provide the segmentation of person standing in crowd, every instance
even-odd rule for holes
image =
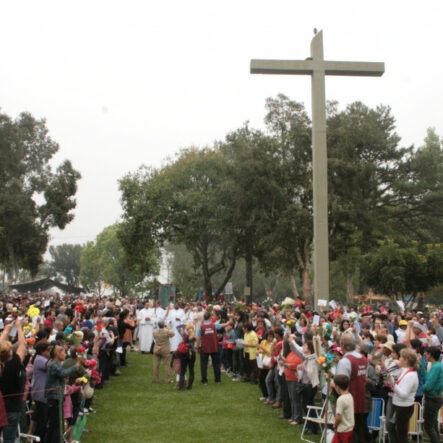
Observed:
[[[333,388],[339,396],[337,400],[336,407],[335,423],[333,427],[336,432],[332,441],[332,443],[351,443],[352,439],[354,424],[354,400],[348,389],[350,379],[344,375],[335,375],[331,383],[331,388]]]
[[[62,368],[62,364],[66,357],[65,349],[63,345],[57,344],[52,347],[50,354],[50,360],[48,364],[45,388],[45,392],[47,403],[48,423],[46,433],[46,443],[59,443],[61,440],[62,429],[60,427],[60,422],[63,422],[63,417],[60,417],[60,404],[63,400],[65,381],[67,377],[75,375],[82,365],[83,358],[79,356],[75,365],[67,369]]]
[[[31,389],[31,397],[35,406],[32,418],[34,425],[33,434],[39,436],[41,441],[44,441],[46,431],[47,419],[47,400],[45,396],[44,390],[46,382],[47,372],[47,366],[50,353],[49,344],[45,338],[36,343],[35,347],[36,351],[33,362],[33,377]]]
[[[299,384],[301,385],[301,396],[302,410],[307,414],[307,406],[314,405],[314,399],[320,384],[319,375],[319,369],[316,355],[314,349],[314,345],[312,340],[306,340],[303,346],[301,355],[298,355],[302,358],[302,362],[298,368],[298,372],[300,376]],[[317,425],[313,422],[308,422],[308,427],[307,434],[317,434]]]
[[[218,348],[217,329],[221,331],[222,327],[220,323],[215,324],[210,321],[211,315],[209,312],[204,312],[204,320],[199,329],[197,343],[200,350],[200,364],[201,368],[202,384],[206,385],[208,383],[207,374],[207,370],[209,358],[210,356],[212,361],[215,383],[221,383],[221,372]]]
[[[170,344],[169,339],[174,336],[175,333],[168,328],[163,320],[159,320],[158,325],[159,329],[154,331],[154,337],[155,341],[154,348],[153,376],[153,382],[158,384],[159,380],[159,367],[161,361],[163,363],[165,379],[166,383],[171,383],[172,381],[170,375]]]
[[[427,360],[431,365],[431,366],[425,377],[425,384],[423,385],[424,399],[424,427],[430,438],[431,443],[440,443],[439,430],[439,424],[438,417],[439,411],[442,406],[443,382],[443,366],[440,360],[441,352],[439,347],[435,346],[433,347],[427,347],[424,352]]]
[[[356,343],[354,338],[349,334],[344,334],[341,339],[341,347],[345,352],[343,358],[339,361],[337,366],[336,375],[346,375],[349,379],[349,390],[354,400],[354,420],[355,422],[352,442],[365,443],[369,442],[369,432],[367,426],[366,393],[366,381],[368,365],[367,359],[363,355],[356,351]]]
[[[285,357],[280,356],[284,370],[284,376],[286,383],[291,409],[291,415],[288,420],[290,425],[299,425],[302,421],[301,392],[300,392],[297,374],[297,369],[302,360],[296,353],[290,350],[289,342],[285,340],[284,345],[285,351],[284,353]]]
[[[127,347],[131,345],[132,341],[132,332],[135,328],[135,324],[131,319],[129,310],[123,309],[119,314],[117,325],[119,341],[118,343],[121,347],[120,360],[120,365],[123,367],[127,366],[126,355],[127,351]]]
[[[26,376],[25,370],[23,366],[23,361],[26,355],[26,343],[22,328],[21,322],[18,317],[15,321],[15,325],[17,332],[18,346],[15,352],[10,341],[1,341],[0,346],[0,391],[4,397],[4,402],[8,420],[8,424],[3,429],[3,443],[13,443],[15,442],[22,409],[22,399],[25,386]],[[5,327],[7,337],[12,328],[12,322]]]
[[[180,376],[178,390],[185,390],[185,378],[187,370],[189,368],[189,373],[187,389],[191,391],[194,380],[194,369],[196,357],[195,349],[196,339],[195,331],[193,323],[189,323],[184,327],[185,331],[183,334],[183,341],[186,346],[186,353],[180,354],[181,361],[180,368]]]
[[[172,353],[176,351],[180,342],[181,342],[181,338],[180,334],[174,332],[177,332],[179,327],[183,326],[184,322],[185,314],[183,309],[180,303],[176,302],[172,307],[172,304],[168,306],[165,320],[169,327],[175,334],[170,339],[170,352]]]
[[[232,377],[234,376],[233,367],[233,354],[235,345],[236,337],[235,332],[231,323],[225,326],[225,331],[223,335],[222,344],[222,360],[223,366],[228,376]]]
[[[154,315],[153,308],[151,308],[149,300],[147,300],[145,304],[144,308],[139,311],[137,317],[139,325],[138,335],[139,339],[140,350],[142,354],[150,353],[153,342],[153,333],[154,329],[153,316]]]
[[[243,381],[248,382],[248,381],[254,384],[257,384],[257,365],[256,361],[257,351],[257,347],[259,343],[259,338],[256,333],[252,324],[248,323],[243,325],[244,335],[244,341],[245,367],[245,377]]]
[[[265,333],[265,335],[263,339],[258,346],[258,352],[260,352],[262,359],[262,368],[259,369],[259,381],[260,387],[262,394],[261,400],[267,401],[269,394],[267,390],[266,378],[270,370],[270,363],[265,365],[265,359],[271,361],[272,354],[273,350],[274,338],[274,333],[271,329]]]
[[[393,396],[394,422],[388,422],[388,430],[391,443],[403,443],[408,441],[408,424],[413,412],[414,402],[419,383],[417,372],[418,364],[416,353],[411,349],[402,349],[400,352],[399,367],[401,368],[401,372],[398,378],[393,384]]]
[[[99,350],[98,357],[100,370],[102,374],[102,383],[103,383],[109,380],[111,373],[111,350],[114,344],[115,338],[112,333],[108,328],[109,324],[109,319],[105,318],[101,324],[101,328],[97,328],[98,336],[98,340]]]
[[[278,378],[278,359],[283,347],[283,337],[284,333],[282,327],[278,327],[274,330],[275,339],[272,352],[271,361],[271,365],[270,369],[266,378],[266,384],[268,395],[268,400],[264,403],[270,405],[275,409],[282,406],[282,400],[281,387]]]

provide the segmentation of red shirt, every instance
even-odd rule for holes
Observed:
[[[297,375],[297,369],[298,365],[302,362],[302,360],[298,355],[291,351],[286,358],[285,363],[286,363],[284,372],[286,381],[296,381],[298,380]]]

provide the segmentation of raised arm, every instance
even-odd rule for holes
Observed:
[[[12,323],[7,323],[9,324],[6,324],[3,330],[1,335],[0,336],[0,343],[4,341],[7,341],[9,337],[9,335],[13,325]]]
[[[21,361],[23,361],[26,355],[27,350],[26,346],[26,342],[22,327],[21,321],[17,317],[16,324],[17,331],[18,345],[18,349],[17,347],[16,353],[19,357]]]

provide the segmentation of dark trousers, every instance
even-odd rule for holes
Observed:
[[[233,372],[237,374],[242,375],[244,374],[244,357],[243,350],[241,349],[234,349],[233,354],[233,369],[232,367]]]
[[[439,425],[438,416],[439,410],[442,406],[442,397],[433,397],[425,396],[424,415],[424,426],[425,430],[429,436],[431,443],[440,443],[439,432]]]
[[[46,432],[47,420],[47,404],[39,401],[35,401],[35,406],[32,419],[35,423],[33,431],[33,434],[39,436],[43,443]]]
[[[317,388],[312,386],[312,384],[302,384],[302,398],[303,410],[306,415],[308,406],[314,405],[316,392],[317,392]],[[315,423],[308,421],[307,428],[313,432],[317,432],[319,426]],[[314,416],[314,411],[310,411],[310,416]]]
[[[286,380],[284,374],[282,376],[278,375],[278,380],[280,384],[281,392],[281,401],[283,405],[283,414],[285,418],[291,418],[292,411],[288,388]]]
[[[99,363],[99,369],[101,373],[102,377],[102,382],[105,381],[109,380],[110,376],[111,369],[110,352],[106,350],[103,349],[99,351],[98,361]]]
[[[221,372],[220,367],[219,352],[211,353],[207,353],[201,352],[200,357],[200,367],[201,371],[202,383],[208,383],[207,374],[207,369],[209,357],[211,357],[211,362],[212,360],[215,382],[217,383],[221,381]]]
[[[245,362],[244,360],[245,366],[245,376],[246,380],[256,383],[257,375],[257,366],[256,359],[252,359],[252,361],[249,357],[249,354],[246,353],[245,356]]]
[[[60,424],[60,412],[59,401],[54,399],[48,399],[47,405],[48,421],[45,443],[60,443],[62,440]]]
[[[369,431],[367,425],[367,419],[368,413],[358,413],[354,414],[354,418],[355,422],[354,429],[352,437],[352,443],[369,443],[370,439]]]
[[[196,357],[194,352],[190,353],[188,352],[185,354],[181,354],[180,381],[180,386],[184,388],[185,376],[188,368],[189,368],[188,389],[191,389],[194,379],[194,369]]]
[[[125,366],[127,365],[126,354],[127,356],[127,347],[132,343],[128,342],[123,342],[122,347],[122,352],[123,353],[119,354],[120,362],[120,366],[124,367]]]
[[[409,421],[413,413],[414,406],[402,407],[393,405],[395,417],[395,421],[393,424],[392,422],[388,423],[388,429],[390,441],[392,443],[403,443],[408,441],[408,427]]]
[[[222,350],[222,360],[224,368],[227,371],[229,371],[233,369],[233,351],[234,350],[225,348],[225,349]]]
[[[269,369],[261,368],[263,369],[259,369],[259,383],[262,394],[262,396],[267,398],[268,396],[268,392],[266,382],[266,378],[269,372]]]

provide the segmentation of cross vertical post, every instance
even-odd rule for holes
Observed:
[[[311,75],[312,113],[312,140],[313,162],[313,228],[314,236],[313,240],[314,246],[313,262],[314,268],[314,309],[320,299],[329,301],[329,251],[328,228],[328,186],[327,163],[326,112],[325,75],[352,76],[381,76],[384,72],[384,63],[368,62],[325,61],[323,51],[323,35],[321,31],[313,37],[311,44],[311,58],[304,60],[251,60],[250,73],[267,74],[300,75]]]
[[[314,275],[314,306],[317,299],[329,299],[329,261],[328,257],[329,251],[328,224],[328,188],[327,157],[325,80],[324,60],[322,34],[318,33],[314,37],[311,43],[311,57],[313,61],[313,68],[311,85],[312,103],[312,138],[313,178],[313,234],[314,248],[313,253]]]

